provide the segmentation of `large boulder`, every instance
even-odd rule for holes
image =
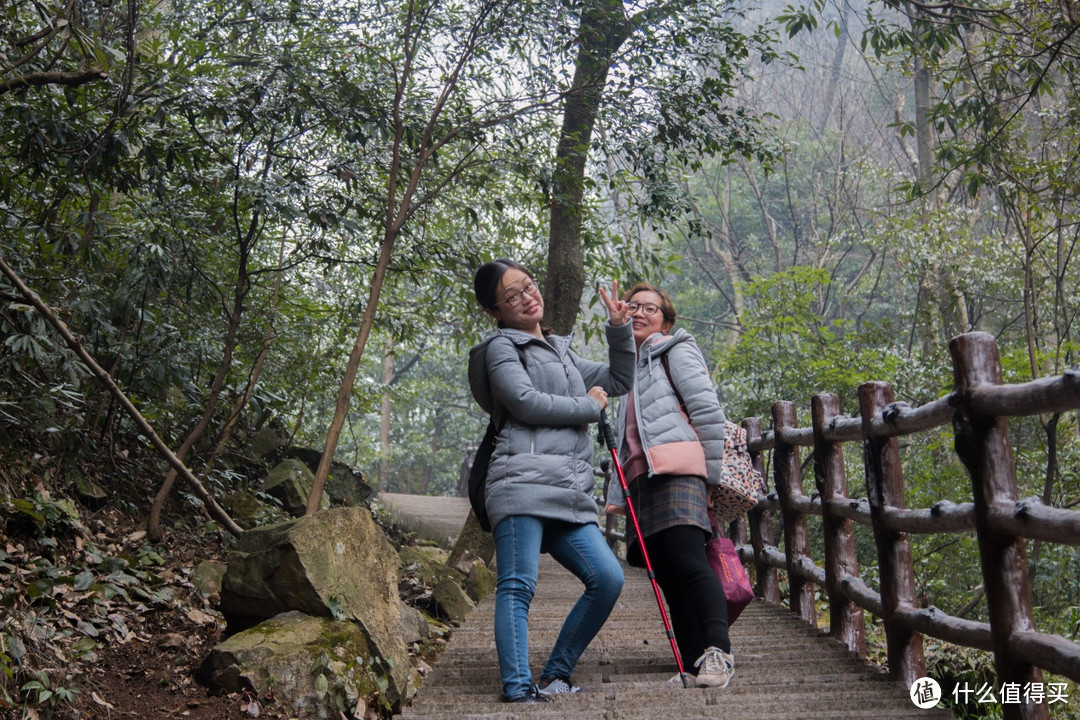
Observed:
[[[280,501],[284,509],[291,514],[299,516],[304,514],[313,483],[313,473],[303,462],[291,458],[282,461],[270,471],[263,484],[263,491]],[[321,509],[329,508],[329,500],[324,493],[321,503]]]
[[[204,561],[197,566],[190,579],[193,586],[204,595],[208,596],[215,595],[220,596],[222,582],[227,566],[223,563],[212,561]]]
[[[272,694],[291,717],[324,719],[350,716],[360,700],[366,705],[382,704],[388,709],[398,706],[401,699],[395,684],[386,682],[387,673],[382,660],[373,654],[362,628],[354,622],[312,617],[295,611],[283,614],[230,637],[214,648],[201,664],[196,674],[198,680],[209,687],[231,692],[252,691],[260,697]]]
[[[259,499],[251,488],[239,488],[225,494],[221,499],[221,503],[236,522],[243,527],[249,527],[259,524],[258,519],[267,512],[267,504]]]
[[[417,546],[407,546],[402,548],[398,552],[403,573],[415,578],[424,584],[433,587],[444,579],[449,577],[460,583],[464,580],[465,574],[446,565],[447,551],[437,547]]]
[[[287,437],[281,432],[274,427],[267,425],[258,430],[251,438],[248,442],[249,451],[252,456],[262,459],[269,457],[287,442]]]
[[[423,641],[431,636],[431,627],[425,615],[417,608],[407,605],[403,605],[403,617],[402,636],[407,646]]]
[[[469,553],[481,559],[490,567],[495,554],[494,540],[492,534],[482,529],[474,513],[470,510],[451,550],[446,564],[456,568],[461,561]]]
[[[358,469],[338,460],[333,460],[323,489],[331,504],[336,506],[367,507],[374,490],[366,481],[362,472]],[[312,473],[316,472],[323,452],[311,448],[297,447],[290,447],[283,452],[284,457],[297,459],[304,463]]]
[[[399,557],[365,508],[333,508],[277,525],[245,531],[237,540],[237,549],[229,553],[227,570],[222,581],[221,607],[230,634],[250,627],[292,609],[315,617],[333,617],[357,622],[369,640],[372,652],[389,666],[390,694],[400,695],[406,686],[410,664],[402,634],[402,607],[398,593],[400,572]]]
[[[481,602],[495,587],[496,579],[494,572],[485,565],[482,560],[478,559],[470,567],[469,573],[463,586],[470,599],[477,603]]]
[[[460,625],[475,607],[475,605],[460,584],[449,578],[445,578],[432,589],[432,599],[436,613],[450,622],[454,625]]]

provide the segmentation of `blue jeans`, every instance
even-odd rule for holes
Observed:
[[[622,568],[609,548],[596,524],[574,524],[529,516],[519,515],[505,518],[494,529],[497,571],[494,629],[504,694],[509,699],[528,693],[533,684],[528,655],[528,612],[536,588],[540,553],[546,552],[583,582],[585,590],[567,616],[540,677],[544,681],[559,678],[569,678],[580,656],[605,622],[620,594],[624,580]]]

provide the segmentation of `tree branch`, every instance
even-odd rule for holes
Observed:
[[[86,71],[74,72],[34,72],[0,82],[0,94],[28,87],[50,85],[57,85],[76,86],[107,79],[108,74],[96,67]]]

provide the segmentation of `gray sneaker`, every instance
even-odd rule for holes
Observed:
[[[572,694],[582,692],[581,688],[570,683],[569,679],[557,678],[549,681],[541,681],[536,687],[538,693],[542,695],[567,694]]]
[[[715,647],[709,647],[695,663],[699,670],[696,680],[698,687],[709,688],[727,688],[734,673],[734,659],[732,654],[723,651]]]

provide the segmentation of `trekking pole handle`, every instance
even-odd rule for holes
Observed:
[[[613,431],[607,416],[606,409],[601,411],[599,422],[599,432],[606,446],[609,450],[613,450],[615,447],[615,443]]]

